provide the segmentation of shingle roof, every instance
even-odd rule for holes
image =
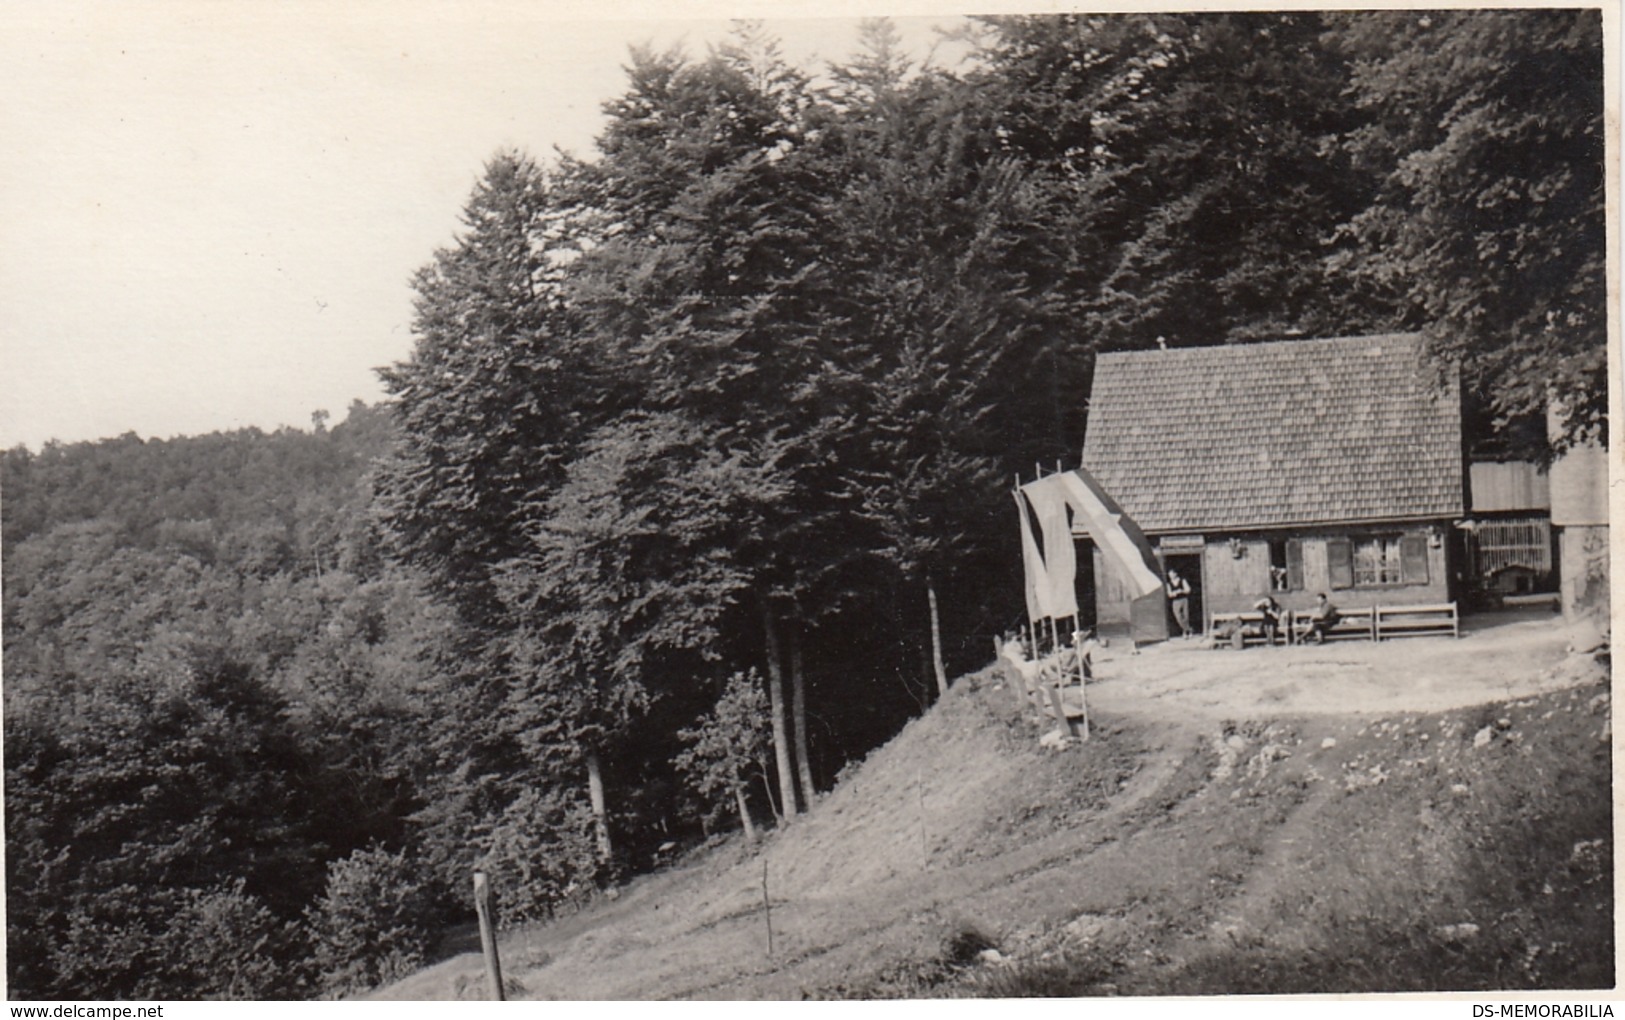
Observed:
[[[1459,377],[1452,369],[1440,374],[1416,335],[1386,335],[1103,354],[1097,359],[1082,462],[1146,532],[1233,530],[1324,523],[1454,517],[1463,514],[1463,466]]]

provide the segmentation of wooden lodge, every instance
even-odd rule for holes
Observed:
[[[1097,360],[1082,462],[1150,538],[1163,569],[1175,568],[1192,583],[1191,624],[1204,630],[1214,615],[1246,611],[1267,594],[1289,611],[1307,612],[1322,591],[1341,609],[1436,606],[1454,601],[1466,548],[1459,528],[1467,503],[1459,377],[1428,360],[1418,335],[1380,335],[1102,354]],[[1096,628],[1108,635],[1129,630],[1129,594],[1096,548],[1092,550]],[[1075,523],[1075,537],[1087,540],[1087,526]]]

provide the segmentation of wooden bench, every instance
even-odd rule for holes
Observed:
[[[1561,611],[1560,594],[1552,591],[1542,593],[1508,594],[1499,598],[1499,602],[1502,607],[1518,607],[1545,606],[1556,612]]]
[[[1325,633],[1325,640],[1363,639],[1362,640],[1376,641],[1375,612],[1372,608],[1337,609],[1338,619]],[[1311,632],[1314,619],[1312,611],[1296,611],[1291,614],[1291,632],[1295,643],[1304,643]]]
[[[1459,637],[1459,620],[1456,603],[1340,609],[1338,622],[1326,631],[1326,640],[1357,639],[1377,641],[1387,638],[1411,636],[1444,636]],[[1301,643],[1307,639],[1313,620],[1312,612],[1300,611],[1292,614],[1292,632],[1294,641]]]
[[[1229,644],[1234,647],[1238,627],[1242,646],[1263,645],[1268,643],[1264,631],[1264,616],[1260,611],[1245,612],[1214,613],[1210,616],[1208,632],[1217,645]],[[1290,629],[1283,618],[1277,629],[1276,641],[1283,644],[1290,643]]]
[[[1459,637],[1459,623],[1456,604],[1452,602],[1440,604],[1382,607],[1376,608],[1374,637],[1378,640],[1391,637],[1414,636],[1444,636]]]

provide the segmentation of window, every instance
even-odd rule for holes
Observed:
[[[1402,568],[1400,542],[1398,536],[1380,536],[1357,539],[1353,545],[1353,581],[1355,587],[1394,585],[1402,583]]]
[[[1468,542],[1476,575],[1481,579],[1490,580],[1513,568],[1520,568],[1534,575],[1548,574],[1552,569],[1552,541],[1549,521],[1544,518],[1524,518],[1481,521],[1476,529],[1468,532]]]
[[[1429,583],[1427,538],[1421,534],[1369,535],[1330,539],[1327,543],[1329,579],[1332,588],[1383,587]]]
[[[1271,589],[1275,591],[1299,591],[1304,589],[1302,542],[1298,539],[1274,539],[1269,542]]]

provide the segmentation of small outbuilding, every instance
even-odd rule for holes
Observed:
[[[1268,594],[1289,610],[1309,610],[1323,591],[1341,608],[1437,604],[1452,600],[1464,546],[1454,526],[1464,515],[1466,487],[1460,382],[1457,372],[1428,358],[1420,335],[1396,334],[1101,354],[1097,360],[1081,462],[1143,530],[1164,570],[1175,567],[1192,585],[1191,622],[1244,610]],[[1131,594],[1096,548],[1092,553],[1096,625],[1106,635],[1129,629]],[[1086,523],[1075,523],[1076,538],[1089,539]]]

